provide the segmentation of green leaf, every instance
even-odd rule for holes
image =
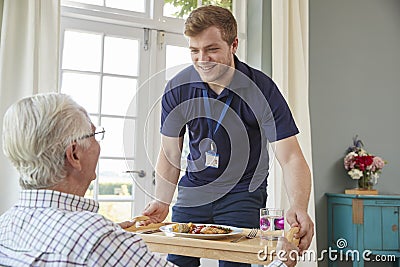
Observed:
[[[179,9],[181,10],[173,14],[176,18],[182,18],[187,15],[197,7],[197,0],[165,0],[164,3],[172,4],[175,8]],[[232,0],[203,0],[202,3],[204,5],[214,5],[223,7],[228,9],[232,11]]]

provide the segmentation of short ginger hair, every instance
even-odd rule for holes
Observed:
[[[212,26],[216,27],[221,31],[222,39],[228,43],[228,46],[232,44],[237,36],[237,23],[232,13],[228,9],[217,6],[209,5],[199,7],[191,12],[188,18],[186,19],[185,24],[184,34],[189,37],[193,37],[197,35],[206,29]]]

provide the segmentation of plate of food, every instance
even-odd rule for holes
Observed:
[[[174,236],[194,238],[203,239],[218,239],[239,234],[242,232],[242,229],[230,226],[213,224],[189,223],[177,223],[175,224],[161,226],[160,229],[165,235],[170,236]]]

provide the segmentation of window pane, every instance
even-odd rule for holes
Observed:
[[[139,51],[139,41],[137,40],[125,39],[106,36],[105,38],[104,59],[104,72],[107,73],[136,76],[138,75]]]
[[[86,33],[74,31],[65,31],[64,40],[62,69],[67,69],[77,70],[92,71],[100,71],[101,61],[101,54],[102,36],[99,34]]]
[[[121,118],[111,118],[103,117],[101,120],[101,125],[105,128],[106,132],[105,138],[102,142],[101,147],[101,156],[108,157],[123,157],[121,156],[130,157],[134,157],[134,141],[133,143],[135,133],[134,129],[135,125],[135,121],[131,119]],[[127,141],[132,141],[128,143],[124,143],[123,132],[125,130],[129,134],[133,136]],[[125,119],[130,125],[129,129],[124,129],[125,125]]]
[[[187,47],[183,47],[170,45],[166,45],[166,80],[170,79],[174,76],[181,70],[186,67],[192,62],[189,50]],[[186,65],[181,65],[184,64]],[[173,67],[176,66],[178,67]]]
[[[83,107],[90,113],[98,113],[99,94],[100,78],[98,75],[87,74],[69,73],[63,73],[62,77],[62,81],[61,92],[69,95],[79,104]]]
[[[132,202],[99,202],[100,207],[99,209],[99,213],[112,221],[117,223],[129,220],[131,220],[133,217],[131,213],[132,207]]]
[[[103,0],[73,0],[74,2],[78,2],[88,4],[98,5],[103,6]]]
[[[126,160],[103,159],[99,159],[99,195],[107,196],[111,199],[120,198],[129,199],[133,199],[132,187],[134,183],[130,175],[124,172],[128,169]],[[129,164],[133,164],[133,162]]]
[[[145,12],[145,0],[128,0],[130,1],[124,0],[106,0],[106,5],[107,7],[116,8],[120,9],[133,11],[140,12]]]
[[[129,174],[124,173],[127,169],[127,161],[123,160],[101,159],[99,161],[99,177],[97,178],[99,183],[99,193],[100,209],[99,213],[116,222],[120,222],[131,219],[133,217],[131,213],[133,198],[134,200],[134,193],[135,185]],[[115,199],[126,200],[122,202],[112,202],[112,200],[117,200]],[[129,161],[129,165],[133,165],[133,161]],[[108,200],[110,201],[103,201]]]
[[[132,101],[136,101],[135,97],[136,93],[137,79],[123,78],[105,76],[103,79],[102,104],[102,113],[109,115],[119,115],[124,116],[126,115],[133,116],[137,113],[133,111],[131,107],[129,110],[131,114],[127,114],[128,108]],[[134,106],[138,106],[135,103]]]
[[[197,6],[197,0],[193,0],[182,2],[184,1],[170,0],[165,0],[164,3],[163,12],[163,16],[177,18],[181,18],[186,19],[191,11],[195,9]]]
[[[108,7],[131,11],[139,12],[144,13],[145,11],[145,6],[146,0],[105,0],[105,4],[104,5],[104,0],[70,0],[70,1],[82,3]]]

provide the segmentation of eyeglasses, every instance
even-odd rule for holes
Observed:
[[[89,138],[94,136],[96,140],[96,141],[100,141],[104,139],[105,131],[104,127],[98,126],[97,126],[94,132],[94,133],[89,134],[84,136],[80,138],[79,137],[79,141],[81,139]]]

